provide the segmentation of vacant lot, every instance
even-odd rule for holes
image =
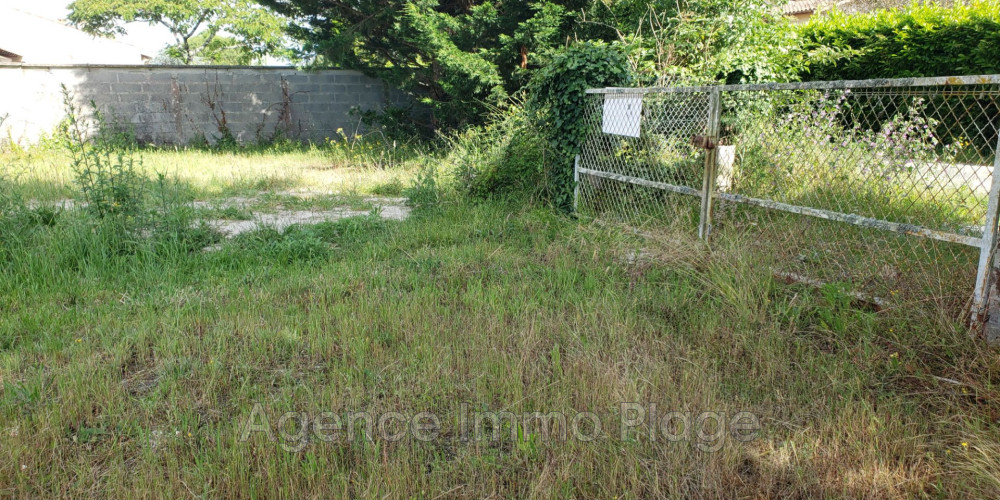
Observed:
[[[486,497],[983,497],[1000,495],[1000,443],[997,356],[971,339],[959,320],[924,308],[892,307],[877,313],[855,306],[843,290],[778,285],[740,241],[723,241],[708,249],[685,230],[642,234],[566,216],[522,202],[472,202],[447,191],[447,164],[434,185],[418,174],[435,156],[379,157],[379,153],[333,154],[324,150],[293,149],[255,153],[145,152],[142,172],[149,180],[148,222],[137,229],[100,219],[80,198],[65,158],[57,154],[3,155],[4,199],[0,224],[0,491],[2,497]],[[515,419],[464,426],[463,414],[503,411],[565,414],[575,433]],[[751,439],[737,439],[729,423],[738,412],[752,412],[760,428]],[[673,418],[652,432],[647,424],[655,403],[658,425],[669,412],[726,415],[706,420]],[[431,412],[440,422],[430,438],[405,424]],[[329,214],[285,227],[272,227],[281,213]],[[339,432],[314,432],[324,411],[343,419]],[[240,234],[220,234],[220,221],[255,223]],[[348,414],[371,414],[372,426],[346,427]],[[411,213],[395,199],[406,193],[422,201]]]

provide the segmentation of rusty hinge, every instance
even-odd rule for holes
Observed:
[[[697,147],[709,150],[714,149],[716,146],[715,140],[714,142],[711,137],[699,135],[693,135],[691,142],[695,147]]]

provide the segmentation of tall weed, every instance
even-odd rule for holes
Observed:
[[[427,162],[422,167],[414,179],[411,185],[403,191],[403,195],[407,198],[407,204],[415,208],[426,208],[438,205],[441,200],[441,191],[438,180],[438,173],[435,164]]]
[[[88,211],[100,219],[112,217],[135,218],[141,214],[144,205],[145,185],[141,172],[141,157],[137,158],[131,149],[122,147],[116,140],[100,139],[100,130],[105,118],[99,111],[90,117],[85,117],[64,85],[63,90],[64,104],[67,116],[64,125],[64,146],[69,155],[76,183]]]

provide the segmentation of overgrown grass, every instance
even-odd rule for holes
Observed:
[[[686,229],[664,227],[640,237],[616,227],[584,223],[545,209],[444,196],[429,167],[410,189],[429,201],[405,222],[369,216],[277,231],[268,228],[223,241],[196,224],[129,238],[76,209],[51,217],[28,206],[27,200],[70,195],[48,177],[20,177],[0,190],[0,410],[0,491],[4,496],[323,497],[752,497],[990,497],[1000,494],[1000,434],[995,423],[999,360],[947,314],[916,316],[898,308],[876,313],[855,308],[843,290],[779,285],[739,238],[721,240],[709,251]],[[409,175],[406,167],[336,184],[346,177],[312,175],[309,166],[329,159],[307,151],[256,156],[199,152],[146,152],[144,165],[171,165],[193,199],[235,193],[283,207],[297,203],[287,189],[356,192]],[[286,412],[436,413],[443,429],[436,440],[355,439],[270,441],[263,432],[240,440],[257,403],[276,434],[279,417]],[[761,421],[759,437],[745,444],[727,437],[717,452],[700,451],[697,439],[673,442],[637,431],[620,436],[622,403],[656,404],[659,412],[753,412]],[[601,419],[604,435],[592,441],[545,439],[540,430],[525,426],[492,441],[462,441],[461,403],[479,411],[595,413]],[[296,185],[255,184],[273,172]]]
[[[359,144],[352,150],[341,144],[334,143],[326,146],[308,146],[286,147],[273,150],[254,148],[239,150],[184,149],[180,150],[153,148],[137,151],[143,162],[137,169],[151,182],[160,174],[165,174],[187,188],[187,198],[200,200],[254,194],[261,191],[289,191],[396,196],[419,168],[421,149],[411,145],[396,145],[401,149],[391,161],[371,162],[365,159],[373,145],[366,143],[363,152]],[[7,164],[6,174],[20,182],[28,198],[41,201],[52,201],[70,198],[74,195],[74,174],[69,167],[67,155],[60,148],[44,147],[25,151],[0,151],[0,165]]]

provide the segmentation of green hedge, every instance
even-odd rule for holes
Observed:
[[[838,59],[814,61],[803,76],[803,80],[842,80],[931,76],[946,76],[1000,73],[1000,0],[975,0],[968,3],[957,3],[949,7],[913,4],[907,8],[864,14],[850,15],[835,11],[815,18],[801,29],[806,49],[842,49],[845,55]]]

